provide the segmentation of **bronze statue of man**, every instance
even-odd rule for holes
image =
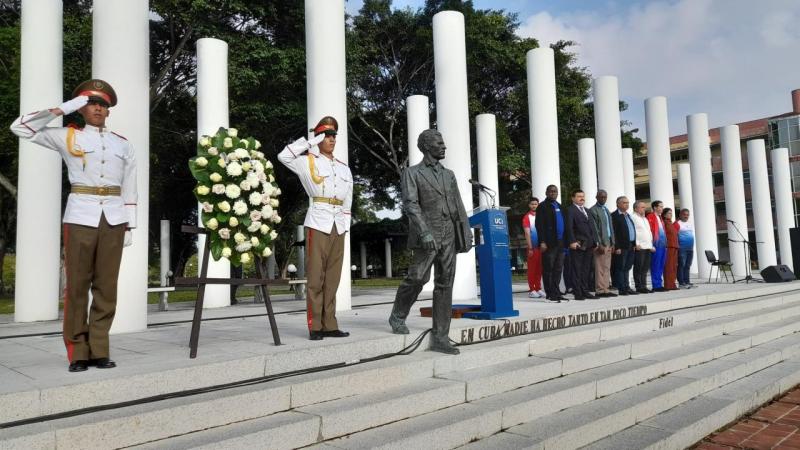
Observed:
[[[430,278],[431,267],[435,265],[435,273],[433,297],[433,320],[431,350],[451,354],[458,354],[459,350],[448,341],[452,304],[452,295],[457,253],[467,252],[471,247],[472,237],[465,209],[458,188],[454,173],[439,164],[445,156],[446,147],[440,133],[432,128],[422,132],[418,139],[418,146],[424,155],[423,161],[405,170],[401,178],[403,210],[409,221],[408,248],[412,250],[412,261],[406,277],[398,289],[389,322],[394,334],[409,334],[405,321],[423,286]]]

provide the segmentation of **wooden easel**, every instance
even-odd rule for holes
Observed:
[[[207,284],[222,285],[248,285],[257,286],[261,293],[266,308],[274,343],[276,345],[281,345],[278,329],[267,287],[273,284],[288,284],[284,281],[267,280],[257,256],[256,260],[257,278],[244,278],[240,279],[222,278],[208,278],[208,263],[210,255],[210,240],[207,235],[203,249],[202,266],[198,277],[181,277],[175,279],[175,286],[197,286],[197,299],[195,305],[190,338],[190,358],[196,358],[197,352],[205,291]],[[208,229],[184,225],[181,229],[184,233],[208,235]]]

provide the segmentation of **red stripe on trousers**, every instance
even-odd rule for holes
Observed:
[[[67,224],[63,224],[64,247],[65,275],[66,273],[65,282],[64,297],[62,330],[63,338],[66,348],[69,361],[72,362],[72,358],[74,346],[66,332],[66,326],[68,318],[69,283],[69,271],[67,265],[68,257],[69,229]]]
[[[312,329],[313,317],[312,308],[311,304],[310,297],[306,291],[307,303],[307,319],[308,329],[310,330]],[[311,248],[313,232],[313,228],[308,228],[308,236],[306,244],[307,254],[307,261],[311,261]]]

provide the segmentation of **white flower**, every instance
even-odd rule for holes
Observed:
[[[246,180],[250,186],[254,188],[258,187],[259,183],[258,177],[256,173],[250,172],[247,176]]]
[[[207,186],[201,185],[199,186],[198,186],[196,190],[198,194],[204,196],[209,194],[210,190]]]
[[[201,156],[201,157],[196,158],[195,162],[197,166],[202,167],[203,167],[207,166],[208,162],[208,160],[204,157]]]
[[[202,204],[202,208],[204,212],[209,213],[213,211],[213,205],[207,202],[203,202]]]
[[[214,184],[212,187],[212,192],[215,194],[220,195],[225,193],[225,186],[222,184]]]
[[[206,223],[206,228],[207,228],[211,230],[215,230],[217,229],[219,224],[217,220],[214,218],[210,218]]]
[[[261,143],[257,140],[255,140],[255,144],[254,147],[255,149],[259,149],[261,147]]]
[[[225,188],[225,194],[228,198],[232,199],[236,199],[240,197],[241,193],[241,189],[237,185],[233,184],[228,184]]]
[[[241,254],[240,259],[243,264],[245,263],[249,263],[250,261],[250,257],[249,253],[242,253],[242,256]]]
[[[250,232],[254,232],[258,230],[259,230],[259,228],[263,227],[260,221],[253,221],[249,227],[248,226],[248,231]]]
[[[242,233],[238,232],[234,235],[234,239],[237,244],[240,244],[246,241],[246,236]]]
[[[229,163],[226,170],[229,176],[238,176],[242,174],[242,166],[238,163],[234,161],[234,162]]]
[[[207,147],[212,144],[208,136],[202,136],[199,142],[202,147]]]
[[[211,147],[207,150],[210,155],[215,156],[219,154],[219,152],[217,148],[215,147]]]
[[[226,167],[226,163],[224,158],[224,154],[218,158],[217,163],[219,167],[224,168]]]
[[[270,183],[274,183],[275,181],[274,175],[270,174],[268,175],[268,179]]]
[[[275,212],[272,217],[271,219],[273,222],[274,223],[280,223],[282,219],[281,218],[278,214],[279,213]]]
[[[233,209],[235,214],[240,216],[245,214],[248,212],[248,208],[246,204],[243,200],[238,200],[233,204]]]
[[[228,258],[231,256],[232,252],[232,251],[229,247],[225,246],[227,247],[223,247],[221,254],[223,257]]]
[[[250,217],[251,221],[259,221],[261,218],[261,212],[257,210],[254,210],[250,212]]]
[[[224,137],[223,146],[225,148],[232,148],[233,144],[232,140],[230,137],[226,137],[225,139]]]
[[[242,163],[242,170],[245,172],[249,172],[251,168],[251,163],[246,161],[247,162]]]
[[[251,183],[247,180],[243,180],[239,185],[242,191],[249,191],[251,188]]]
[[[265,205],[261,210],[262,219],[263,218],[270,218],[272,217],[274,213],[272,207],[269,205]]]
[[[231,154],[235,154],[238,159],[240,159],[249,157],[249,154],[246,149],[238,148]],[[247,141],[242,141],[245,142]]]
[[[252,244],[249,242],[242,242],[244,243],[237,244],[235,247],[236,250],[241,253],[247,252],[252,248]]]
[[[259,245],[260,243],[259,239],[257,237],[253,236],[250,240],[251,244],[255,247]]]
[[[278,236],[278,234],[276,230],[272,230],[270,233],[270,236],[272,240],[275,240]]]
[[[222,179],[222,177],[219,173],[215,172],[210,175],[210,180],[215,183],[219,183]]]
[[[277,188],[273,194],[275,196],[279,196],[281,195],[281,191],[280,188]]]
[[[229,220],[229,224],[231,227],[235,227],[239,225],[239,222],[237,218],[235,217],[231,217]]]
[[[238,130],[235,128],[228,128],[227,132],[228,136],[233,137],[237,137],[238,133]]]
[[[254,192],[250,194],[249,199],[248,199],[251,205],[258,206],[260,205],[262,201],[262,197],[260,193],[256,192]]]
[[[265,248],[262,253],[263,258],[264,257],[268,257],[272,254],[272,250],[268,247],[265,247]]]
[[[223,228],[219,230],[218,233],[221,238],[226,240],[230,238],[230,230],[227,228]]]
[[[218,202],[217,206],[221,211],[226,213],[230,211],[231,207],[229,203],[227,201],[223,201],[219,203]]]
[[[266,234],[270,231],[270,227],[268,225],[264,224],[260,226],[260,231],[262,234]]]
[[[242,144],[244,149],[247,149],[249,146],[249,141],[247,140],[242,140],[241,139],[240,144]]]
[[[230,162],[239,160],[239,157],[234,153],[236,152],[232,152],[228,154],[227,155],[228,162],[230,165]]]
[[[271,161],[267,160],[265,164],[265,167],[268,169],[272,169],[273,167],[273,163],[272,165]]]
[[[271,199],[270,204],[273,208],[277,208],[279,205],[279,200],[277,199]]]
[[[252,166],[256,173],[255,175],[264,171],[264,165],[261,161],[257,160],[252,160],[251,162]]]
[[[270,183],[263,183],[262,188],[263,186],[262,192],[267,196],[272,196],[273,192],[275,191],[275,187]]]

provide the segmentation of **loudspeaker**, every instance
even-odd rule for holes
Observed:
[[[790,239],[792,251],[793,267],[798,268],[800,267],[800,228],[796,227],[794,228],[790,228]]]
[[[771,283],[776,282],[786,282],[795,280],[795,276],[793,272],[785,265],[777,265],[769,266],[765,268],[761,271],[761,275],[765,282]]]

